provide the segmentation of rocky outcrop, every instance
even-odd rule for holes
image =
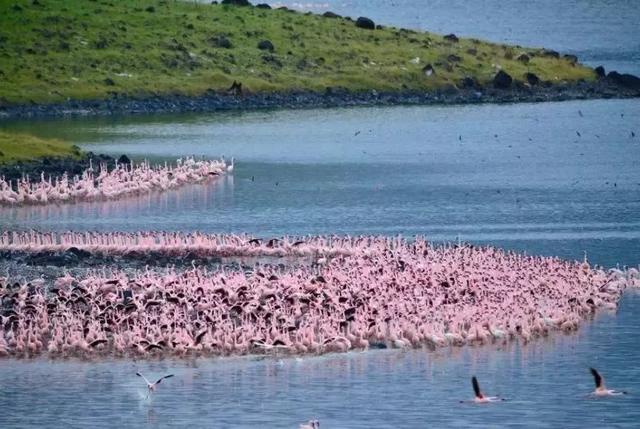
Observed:
[[[326,18],[341,18],[341,16],[333,12],[329,11],[326,12],[321,15]]]
[[[273,44],[270,40],[262,40],[257,44],[258,49],[267,51],[272,52],[276,49],[275,48]]]
[[[251,6],[251,3],[247,0],[222,0],[221,4],[226,5],[245,6]]]
[[[534,86],[538,85],[540,83],[540,79],[539,78],[536,74],[530,72],[526,72],[524,76],[526,81],[529,85]]]
[[[493,81],[493,85],[495,88],[502,89],[506,89],[511,87],[513,80],[511,76],[507,73],[502,70],[500,70],[494,77]]]
[[[640,78],[636,76],[629,74],[621,74],[615,71],[611,71],[607,76],[607,79],[611,82],[624,87],[635,90],[640,90]]]
[[[470,89],[477,88],[480,86],[476,80],[475,78],[467,76],[462,79],[460,83],[459,87],[463,89]]]
[[[374,21],[368,18],[364,17],[359,17],[356,21],[355,25],[359,28],[371,30],[375,30],[375,25]]]

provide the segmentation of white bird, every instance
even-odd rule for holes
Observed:
[[[169,378],[174,376],[175,375],[171,374],[164,376],[159,379],[154,383],[151,383],[145,376],[138,372],[136,372],[136,375],[143,378],[147,385],[148,390],[148,394],[150,394],[154,391],[155,391],[156,386],[161,383],[163,379]]]
[[[233,172],[234,168],[234,157],[232,157],[231,159],[231,163],[228,167],[227,165],[227,172],[229,173]]]
[[[604,379],[596,369],[590,367],[590,370],[595,380],[596,388],[593,393],[593,395],[600,396],[615,396],[627,394],[627,391],[618,391],[606,388],[604,381]]]
[[[472,378],[472,384],[474,392],[475,398],[474,396],[473,402],[479,404],[494,402],[503,401],[506,399],[498,397],[492,397],[483,395],[480,389],[480,387],[476,377],[474,375]],[[465,402],[464,400],[459,402]]]
[[[306,423],[302,424],[300,424],[299,429],[319,429],[320,427],[320,422],[317,420],[310,420]]]

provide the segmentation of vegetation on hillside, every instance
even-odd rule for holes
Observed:
[[[258,92],[301,90],[324,91],[331,86],[354,90],[431,90],[451,86],[490,84],[499,69],[505,70],[517,82],[526,82],[525,73],[533,73],[543,81],[554,83],[596,79],[593,70],[575,63],[575,59],[544,50],[504,45],[389,27],[372,29],[358,28],[353,21],[346,18],[297,13],[289,10],[160,0],[0,0],[0,104],[57,102],[73,99],[99,99],[116,95],[141,96],[178,94],[195,95],[228,89],[234,81],[242,82],[243,91]]]
[[[45,157],[52,158],[78,158],[81,154],[79,148],[69,143],[54,139],[44,139],[26,134],[9,133],[0,131],[0,164],[10,164],[19,161],[30,161]]]

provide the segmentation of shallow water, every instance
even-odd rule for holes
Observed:
[[[480,38],[496,42],[536,47],[543,47],[577,55],[580,61],[594,67],[602,64],[608,71],[613,70],[640,75],[640,40],[637,36],[637,24],[640,20],[640,8],[635,0],[602,0],[598,1],[570,0],[557,1],[553,0],[485,0],[479,1],[457,0],[431,0],[427,2],[412,0],[316,0],[310,1],[288,0],[267,3],[274,5],[284,5],[300,10],[318,13],[329,10],[355,19],[359,16],[367,16],[382,24],[431,31],[443,34],[454,33],[458,35]]]
[[[187,361],[120,361],[94,362],[64,361],[0,361],[0,387],[2,402],[0,427],[24,428],[39,427],[152,427],[297,428],[299,422],[318,417],[323,428],[502,427],[574,428],[596,426],[611,428],[636,428],[640,415],[640,351],[637,345],[640,341],[640,293],[626,293],[617,315],[603,314],[573,335],[557,334],[526,345],[467,347],[462,349],[352,352],[344,355],[278,359],[234,358]],[[610,387],[630,391],[629,396],[602,399],[589,398],[588,393],[593,390],[593,380],[588,371],[589,365],[600,369]],[[486,393],[508,397],[508,402],[483,406],[458,403],[472,397],[469,377],[477,374]],[[147,401],[145,385],[134,375],[137,370],[153,377],[174,372],[174,378],[163,381],[156,394]]]
[[[640,103],[635,100],[598,100],[557,103],[500,105],[335,109],[120,118],[100,118],[4,123],[4,127],[68,139],[94,151],[160,160],[189,154],[234,157],[238,160],[234,174],[207,185],[115,202],[74,204],[46,207],[0,208],[0,221],[3,228],[134,230],[146,229],[199,230],[211,232],[246,232],[263,236],[287,234],[423,234],[433,240],[460,240],[492,244],[535,253],[582,259],[586,250],[590,261],[602,265],[637,265],[640,261],[640,125]]]

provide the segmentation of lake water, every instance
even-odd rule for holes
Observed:
[[[640,103],[636,100],[598,100],[557,103],[501,105],[335,109],[120,118],[97,118],[0,124],[4,127],[68,139],[92,151],[157,160],[172,159],[189,154],[237,158],[234,174],[210,185],[112,202],[38,207],[0,208],[0,221],[5,228],[21,228],[107,230],[200,230],[210,232],[246,232],[262,236],[289,234],[422,234],[434,240],[464,240],[582,260],[585,250],[591,262],[607,266],[636,265],[640,262],[640,147],[640,126]]]
[[[212,184],[115,202],[20,208],[0,208],[0,229],[199,230],[214,232],[246,232],[264,236],[287,234],[423,234],[435,240],[462,240],[581,260],[586,250],[590,262],[606,266],[640,264],[640,104],[637,100],[598,100],[539,104],[373,108],[66,119],[0,123],[0,127],[69,140],[93,151],[160,161],[186,155],[236,157],[235,173]],[[636,428],[640,417],[640,294],[625,293],[618,315],[603,314],[573,335],[556,334],[523,347],[515,344],[426,351],[372,351],[296,359],[214,359],[190,361],[31,361],[0,360],[0,427],[146,427],[295,428],[308,418],[320,418],[323,428],[497,427]],[[382,23],[548,48],[576,54],[586,63],[640,74],[640,40],[636,37],[640,11],[635,1],[495,1],[322,0],[318,2],[281,2],[290,6],[372,18]],[[629,396],[600,400],[586,397],[594,386],[587,367],[599,367],[612,387],[630,391]],[[481,407],[457,402],[472,397],[469,377],[477,374],[487,393],[505,395],[510,401]],[[135,371],[152,376],[173,372],[150,400]]]
[[[461,349],[399,351],[395,350],[362,352],[314,357],[257,360],[253,358],[185,361],[124,361],[90,362],[68,361],[0,361],[0,428],[58,427],[127,428],[147,427],[242,428],[297,428],[299,422],[318,417],[323,428],[447,428],[492,427],[581,428],[586,427],[637,428],[640,417],[640,320],[640,294],[630,292],[624,298],[617,316],[603,314],[574,335],[559,334],[525,345],[469,347]],[[588,397],[594,386],[588,366],[599,368],[611,387],[631,392],[623,397],[596,399]],[[508,402],[484,405],[462,404],[458,401],[472,398],[470,376],[476,374],[486,393],[505,396]],[[164,381],[150,399],[146,399],[146,386],[135,375],[136,370],[153,377],[173,373],[175,377]]]
[[[288,0],[268,3],[279,6],[284,5],[299,10],[317,13],[329,10],[355,19],[359,16],[367,16],[382,24],[431,31],[443,34],[452,33],[504,43],[543,47],[577,55],[581,61],[592,66],[604,65],[606,69],[640,75],[640,40],[637,36],[637,27],[640,20],[640,8],[636,0],[558,0],[483,0],[479,1],[457,0],[433,0],[427,1],[405,0]]]

